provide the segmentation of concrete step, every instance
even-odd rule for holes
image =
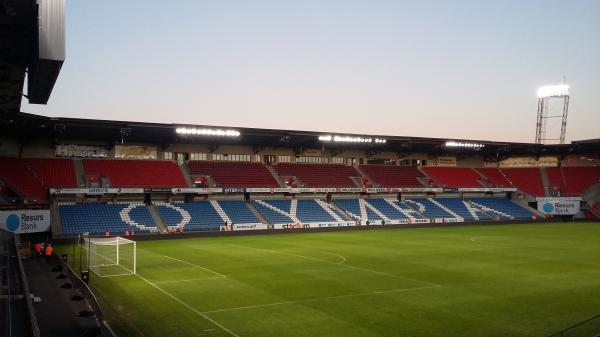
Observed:
[[[51,209],[51,224],[52,234],[53,238],[59,238],[64,237],[63,229],[62,226],[58,204],[55,200],[52,204]]]
[[[74,168],[77,182],[78,187],[85,187],[85,174],[82,162],[82,159],[76,158],[73,161]]]
[[[151,215],[154,221],[154,222],[157,226],[159,233],[164,234],[168,233],[167,227],[164,223],[155,205],[148,205],[148,208]]]
[[[279,186],[283,188],[286,187],[284,182],[283,180],[278,174],[272,166],[268,165],[266,167],[273,177],[277,182]]]
[[[185,166],[185,163],[181,165],[178,165],[180,169],[181,173],[185,180],[188,187],[193,187],[193,183],[191,175],[186,164]]]
[[[245,203],[250,210],[257,218],[261,223],[265,224],[269,224],[265,217],[256,209],[256,207],[250,202]]]

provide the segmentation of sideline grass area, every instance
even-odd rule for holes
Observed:
[[[138,276],[99,278],[92,275],[91,285],[102,303],[106,318],[119,336],[226,336],[257,337],[342,336],[347,337],[390,336],[546,336],[600,312],[600,223],[564,223],[381,230],[229,237],[138,242]],[[62,247],[67,254],[72,248]]]

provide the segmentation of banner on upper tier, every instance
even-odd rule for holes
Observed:
[[[120,145],[115,145],[114,152],[115,158],[126,159],[157,159],[157,148],[152,146],[142,146]]]
[[[429,160],[430,166],[447,167],[455,167],[457,166],[457,162],[456,157],[446,156],[441,156],[430,160],[430,162]]]
[[[459,193],[460,192],[515,192],[518,190],[515,188],[458,188]]]
[[[310,193],[369,193],[373,194],[380,193],[441,193],[445,190],[441,188],[337,188],[241,188],[113,188],[96,187],[92,188],[51,188],[50,193],[55,195],[62,194],[81,194],[92,195],[115,194],[132,194],[155,193],[190,194],[240,193],[289,193],[293,194]],[[471,191],[477,190],[481,192],[490,191],[511,191],[517,189],[491,189],[464,189]],[[456,188],[450,191],[456,192]]]
[[[0,211],[0,228],[17,234],[26,233],[44,232],[49,230],[51,222],[50,210],[16,210],[12,211]]]
[[[92,195],[115,194],[139,194],[144,193],[144,188],[53,188],[49,190],[51,194],[83,194]]]
[[[540,197],[541,198],[536,198],[537,202],[537,210],[545,214],[552,215],[575,215],[580,212],[581,197]]]

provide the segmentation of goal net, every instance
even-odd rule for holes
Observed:
[[[118,236],[107,238],[93,238],[85,237],[83,244],[87,252],[88,268],[97,275],[103,277],[136,274],[136,242]]]

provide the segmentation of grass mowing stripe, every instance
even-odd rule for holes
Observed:
[[[204,318],[231,335],[235,337],[241,337],[235,333],[219,323],[205,314],[197,310],[173,295],[152,282],[146,279],[138,274],[135,275],[153,287],[166,295],[182,305],[198,315],[199,316]]]
[[[206,314],[249,309],[274,306],[318,301],[323,300],[337,299],[344,298],[377,295],[383,294],[404,292],[421,290],[426,289],[438,288],[442,286],[438,285],[434,285],[432,286],[420,287],[397,289],[379,291],[375,291],[362,293],[331,296],[312,298],[304,299],[300,300],[286,301],[262,304],[238,307],[220,309],[202,312]]]
[[[182,260],[172,257],[165,255],[161,255],[163,256],[170,259],[181,262],[182,263],[190,265],[195,267],[201,269],[208,271],[214,274],[219,276],[221,278],[225,278],[228,276],[219,273],[212,270],[195,264],[187,261]]]
[[[258,248],[247,246],[235,244],[227,244],[225,245],[235,246],[243,248],[256,250],[279,254],[293,256],[305,259],[329,264],[354,269],[386,276],[398,279],[401,279],[416,282],[430,286],[442,286],[432,282],[420,280],[402,276],[400,276],[370,269],[355,266],[341,263],[346,261],[345,260],[341,262],[332,262],[325,260],[287,252]]]
[[[167,284],[171,283],[188,282],[198,281],[207,280],[217,279],[221,279],[224,278],[220,276],[217,276],[213,277],[200,278],[186,279],[178,280],[158,281],[152,281],[156,284]]]

